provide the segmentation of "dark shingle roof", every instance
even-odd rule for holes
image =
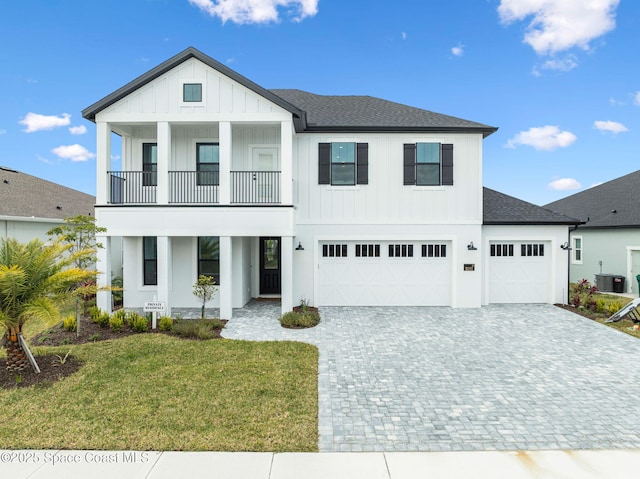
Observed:
[[[581,221],[533,204],[507,195],[485,187],[483,190],[483,224],[488,225],[549,225],[553,224],[562,225],[573,225],[580,224]]]
[[[601,228],[640,227],[640,170],[629,174],[548,204],[545,207],[558,212],[579,218],[586,222],[581,228]]]
[[[37,218],[62,219],[79,215],[94,215],[95,197],[30,175],[6,168],[0,166],[0,216],[33,217]]]
[[[497,128],[482,124],[432,112],[368,96],[329,96],[317,95],[299,90],[267,90],[194,48],[190,47],[145,73],[82,111],[83,117],[94,122],[96,114],[148,83],[152,81],[191,58],[195,58],[200,61],[283,108],[291,113],[297,131],[381,131],[480,132],[485,137],[496,131]]]
[[[335,96],[319,95],[295,89],[271,89],[270,91],[307,113],[307,126],[306,131],[359,131],[363,130],[386,131],[438,131],[442,132],[461,131],[474,131],[482,132],[485,137],[496,131],[497,128],[482,124],[405,105],[369,96]]]

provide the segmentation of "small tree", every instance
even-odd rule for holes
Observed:
[[[213,277],[204,275],[200,275],[197,280],[193,287],[193,294],[202,301],[201,314],[201,319],[205,320],[205,309],[206,303],[212,299],[215,295],[217,288],[215,285],[215,281]]]
[[[102,244],[96,242],[95,238],[97,233],[103,233],[108,230],[103,227],[99,227],[95,224],[96,218],[92,216],[84,215],[79,215],[64,219],[65,224],[50,229],[47,234],[51,239],[60,240],[63,244],[68,245],[68,252],[72,255],[80,251],[89,252],[89,254],[76,256],[73,264],[80,269],[94,269],[97,261],[97,248],[103,248]],[[77,335],[80,335],[80,315],[79,304],[82,300],[84,312],[86,314],[88,301],[95,297],[97,290],[96,277],[78,284],[75,288],[76,298],[76,311]]]

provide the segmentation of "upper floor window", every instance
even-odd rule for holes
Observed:
[[[202,102],[202,83],[183,83],[183,102]]]
[[[143,186],[157,186],[157,143],[143,143],[142,161],[143,179]]]
[[[143,285],[157,285],[157,237],[143,237]]]
[[[362,184],[368,184],[368,143],[335,142],[333,143],[319,143],[319,184],[329,184],[338,186]]]
[[[582,264],[582,259],[583,245],[581,236],[573,237],[572,258],[572,263],[577,264]]]
[[[453,144],[427,143],[416,143],[414,144],[404,144],[404,156],[403,161],[404,181],[404,185],[430,186],[447,185],[453,185]]]
[[[197,185],[219,185],[219,143],[196,143],[196,160],[197,180]]]
[[[198,237],[198,276],[203,275],[213,277],[216,283],[219,284],[220,280],[220,252],[219,237],[209,236],[211,237]]]

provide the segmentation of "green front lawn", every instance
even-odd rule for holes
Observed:
[[[292,342],[258,342],[219,340],[202,341],[184,340],[160,334],[139,334],[112,341],[55,348],[36,348],[40,352],[55,352],[63,356],[69,351],[85,363],[77,373],[50,385],[0,390],[0,401],[5,415],[0,430],[0,449],[53,449],[267,451],[317,451],[318,437],[317,375],[318,351],[314,346]]]

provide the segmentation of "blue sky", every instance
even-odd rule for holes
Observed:
[[[499,127],[484,143],[484,186],[542,205],[640,168],[640,2],[629,0],[455,0],[448,1],[398,0],[390,3],[377,0],[120,0],[28,0],[3,3],[0,13],[0,164],[95,195],[95,126],[81,117],[81,110],[189,46],[193,46],[266,88],[296,88],[320,94],[370,95]]]

